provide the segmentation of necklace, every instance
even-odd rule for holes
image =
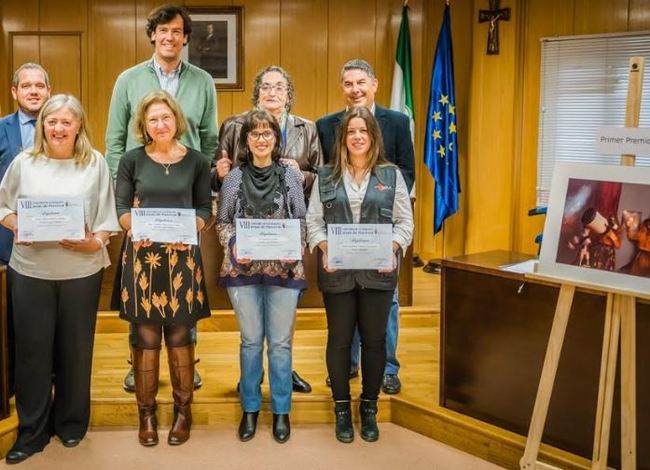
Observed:
[[[164,164],[166,163],[159,162],[161,165],[165,170],[165,175],[169,175],[169,170],[170,166],[174,163],[170,163]]]

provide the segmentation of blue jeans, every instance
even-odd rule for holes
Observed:
[[[398,288],[395,288],[392,301],[391,308],[389,314],[386,332],[386,361],[384,374],[398,375],[400,364],[396,356],[399,328],[399,303]],[[358,369],[360,361],[360,338],[358,330],[356,328],[351,345],[351,368]]]
[[[267,352],[269,367],[269,378],[272,412],[278,414],[288,414],[291,408],[292,386],[292,347],[296,308],[300,291],[296,289],[276,286],[258,285],[228,287],[227,290],[239,324],[241,341],[240,346],[240,398],[243,411],[248,412],[260,411],[262,399],[260,384],[263,368],[263,355],[264,339],[267,339]]]

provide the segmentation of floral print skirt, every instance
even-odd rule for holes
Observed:
[[[121,259],[122,267],[120,294],[120,317],[133,323],[170,325],[175,324],[195,324],[197,320],[211,316],[207,297],[200,248],[196,246],[173,245],[148,242],[133,242],[127,240]]]

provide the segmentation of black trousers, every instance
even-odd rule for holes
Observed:
[[[11,279],[14,313],[16,368],[15,372],[16,392],[16,406],[19,420],[18,437],[12,449],[32,453],[41,451],[49,441],[51,435],[57,435],[62,439],[83,438],[87,430],[90,416],[90,385],[95,325],[103,270],[85,278],[53,281],[24,276],[9,268],[8,273]]]
[[[328,325],[328,338],[326,352],[326,362],[332,386],[333,400],[350,400],[349,374],[350,368],[350,347],[356,326],[359,331],[361,342],[362,399],[377,400],[379,393],[386,359],[385,338],[387,322],[393,295],[393,291],[357,288],[351,291],[335,294],[323,293]]]

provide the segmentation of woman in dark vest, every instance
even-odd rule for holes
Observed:
[[[349,382],[350,358],[350,345],[357,325],[361,336],[362,352],[361,437],[367,441],[376,441],[379,436],[376,420],[377,403],[385,362],[385,333],[392,295],[397,283],[399,259],[411,242],[413,229],[413,217],[407,187],[398,168],[386,159],[379,127],[371,112],[365,106],[348,110],[341,121],[337,133],[333,164],[321,168],[312,190],[307,216],[308,242],[312,250],[317,246],[320,251],[318,273],[328,321],[328,337],[326,357],[335,405],[337,439],[342,442],[351,442],[355,436],[352,426]],[[335,270],[328,266],[327,223],[392,224],[392,247],[394,254],[393,268],[386,270]]]

